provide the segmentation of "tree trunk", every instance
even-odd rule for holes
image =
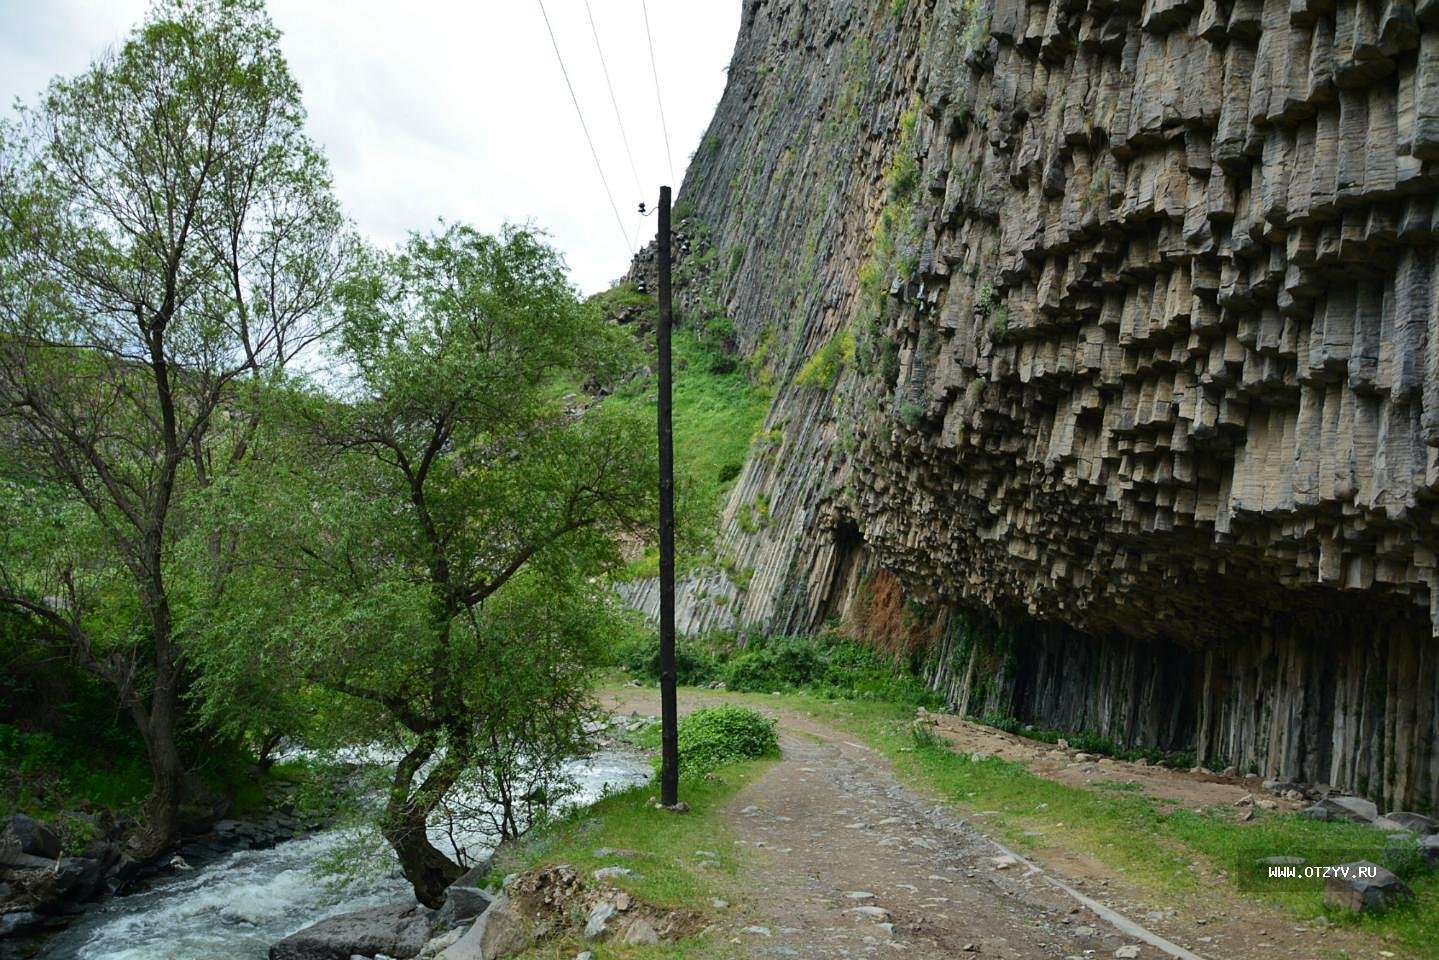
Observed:
[[[398,855],[403,875],[412,885],[417,899],[427,907],[437,908],[444,904],[447,888],[464,873],[464,869],[432,845],[427,836],[428,816],[453,781],[446,773],[454,765],[451,757],[444,758],[417,791],[414,787],[414,777],[435,752],[436,737],[432,734],[422,736],[418,744],[401,759],[397,765],[389,796],[382,833]],[[445,782],[443,786],[435,782],[437,777]]]
[[[397,819],[391,810],[383,834],[398,856],[403,874],[412,885],[418,901],[428,907],[437,908],[443,905],[448,887],[464,873],[464,869],[430,844],[426,831],[426,817],[414,811],[402,811]]]
[[[148,716],[142,708],[138,710],[137,722],[141,727],[153,778],[152,790],[140,808],[140,824],[132,841],[136,859],[144,860],[160,856],[174,848],[180,840],[179,809],[184,783],[184,767],[175,738],[175,693],[170,684],[157,683]]]

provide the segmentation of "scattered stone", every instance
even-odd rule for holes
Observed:
[[[1073,757],[1074,761],[1081,764],[1091,762],[1096,759],[1093,755],[1083,752],[1076,752]]]
[[[1377,821],[1375,825],[1383,829],[1403,830],[1422,836],[1432,835],[1439,831],[1439,822],[1432,818],[1418,813],[1406,811],[1391,811]]]
[[[493,896],[484,890],[475,887],[461,886],[457,884],[447,888],[445,902],[435,915],[435,926],[442,928],[453,928],[482,914],[494,900]]]
[[[1360,797],[1331,795],[1320,800],[1316,805],[1328,811],[1331,818],[1340,818],[1362,823],[1373,823],[1378,817],[1378,807],[1371,801]]]
[[[631,849],[607,847],[596,848],[592,852],[592,856],[598,859],[610,859],[615,858],[622,859],[637,858],[645,856],[645,854]]]
[[[1430,835],[1420,839],[1418,843],[1419,850],[1431,867],[1439,866],[1439,835]]]
[[[1234,802],[1235,807],[1253,806],[1255,802],[1255,799],[1252,793],[1247,793]]]
[[[515,913],[507,895],[501,894],[475,922],[460,940],[440,955],[440,960],[497,960],[522,952],[531,946],[533,937],[528,927]]]
[[[1113,956],[1119,960],[1133,960],[1140,956],[1140,947],[1136,945],[1124,945],[1115,950]]]
[[[58,836],[45,825],[22,813],[16,813],[10,819],[3,833],[3,840],[11,840],[20,853],[53,861],[61,856],[61,846]]]
[[[1303,793],[1296,789],[1291,789],[1283,793],[1284,799],[1290,802],[1297,803],[1303,802],[1306,799]]]
[[[584,932],[585,939],[593,939],[603,936],[607,931],[608,920],[617,912],[617,905],[610,901],[601,901],[593,907],[587,917]]]
[[[879,921],[889,920],[890,916],[890,912],[881,907],[875,906],[861,906],[849,908],[843,912],[852,914]]]
[[[753,935],[769,937],[773,935],[768,928],[761,926],[750,926],[743,929],[741,932]]]
[[[875,898],[875,894],[867,891],[847,891],[844,895],[847,899],[856,900],[867,900]]]
[[[624,933],[621,942],[626,945],[633,946],[655,945],[659,940],[658,934],[650,923],[643,918],[637,918],[629,924]]]
[[[426,909],[411,903],[398,903],[343,914],[323,920],[273,944],[268,951],[269,960],[345,960],[354,955],[372,957],[382,954],[399,960],[414,957],[424,948],[430,938],[431,922]]]
[[[728,901],[719,898],[711,899],[711,906],[717,910],[727,910],[730,905]]]
[[[1000,856],[990,858],[994,869],[999,870],[1004,870],[1019,865],[1022,861],[1018,858],[1009,854],[1005,854]]]
[[[1279,809],[1279,803],[1273,799],[1262,798],[1255,801],[1254,804],[1257,808],[1271,811]]]
[[[594,870],[592,874],[593,878],[598,881],[602,881],[619,877],[632,875],[635,872],[630,868],[619,866],[609,866]]]
[[[1329,876],[1325,882],[1323,900],[1326,905],[1350,910],[1356,913],[1370,913],[1384,910],[1400,899],[1412,898],[1413,892],[1398,877],[1384,867],[1369,861],[1358,861],[1340,866],[1337,872],[1348,876]],[[1367,875],[1360,877],[1361,871]]]

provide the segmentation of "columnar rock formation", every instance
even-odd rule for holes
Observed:
[[[717,253],[711,282],[736,325],[744,354],[778,388],[766,435],[747,465],[728,507],[724,554],[747,588],[711,615],[692,604],[694,627],[720,616],[775,629],[804,629],[847,611],[866,576],[892,574],[935,623],[937,676],[957,701],[1231,762],[1243,769],[1361,790],[1393,803],[1432,808],[1439,799],[1439,514],[1439,267],[1439,3],[1434,0],[978,0],[753,0],[747,4],[728,89],[682,189]],[[768,523],[752,522],[760,496]],[[817,353],[834,361],[815,376]]]

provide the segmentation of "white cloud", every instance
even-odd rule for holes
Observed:
[[[270,0],[271,16],[284,34],[282,47],[304,91],[312,134],[330,157],[340,198],[363,232],[379,243],[394,244],[410,230],[426,230],[440,217],[493,231],[506,221],[530,221],[547,230],[568,259],[575,282],[587,293],[602,289],[628,266],[629,250],[609,206],[567,92],[536,0],[461,2],[457,0]],[[627,232],[652,236],[655,221],[634,214],[640,199],[652,203],[662,182],[673,183],[660,127],[640,0],[590,0],[640,180],[637,188],[616,122],[582,0],[544,0]],[[676,179],[698,144],[721,93],[741,14],[742,0],[648,0]],[[144,0],[0,0],[0,99],[32,101],[52,76],[75,74],[144,16]]]

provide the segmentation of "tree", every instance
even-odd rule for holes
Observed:
[[[208,567],[202,593],[223,592],[229,547],[223,537],[195,530],[187,500],[250,455],[258,419],[256,399],[319,334],[342,260],[344,228],[324,160],[303,134],[304,111],[261,0],[161,0],[126,41],[76,78],[54,81],[40,102],[0,133],[0,418],[16,456],[31,470],[67,491],[66,519],[91,545],[85,552],[6,551],[0,559],[0,602],[26,612],[85,667],[110,682],[143,736],[154,780],[135,842],[139,855],[156,855],[175,843],[184,769],[176,738],[188,670],[186,624],[198,593],[176,591],[176,552],[186,537],[202,536]],[[11,543],[34,543],[22,528],[35,517],[14,516],[5,531]]]
[[[589,675],[613,600],[596,574],[617,560],[617,541],[637,533],[654,510],[655,469],[646,421],[590,399],[580,385],[610,382],[632,363],[632,344],[573,294],[557,254],[529,231],[509,228],[496,238],[453,225],[430,237],[415,236],[398,255],[371,255],[342,287],[338,367],[354,374],[339,398],[317,395],[296,422],[305,437],[294,448],[315,450],[308,465],[272,464],[276,475],[254,485],[269,492],[267,520],[249,523],[248,554],[280,559],[274,571],[288,586],[289,618],[268,634],[262,659],[341,697],[329,713],[356,741],[397,747],[380,827],[422,903],[436,907],[462,867],[430,842],[426,829],[461,780],[500,800],[499,837],[516,835],[556,772],[550,757],[570,755],[582,739]],[[215,681],[244,666],[235,650],[209,670]]]

